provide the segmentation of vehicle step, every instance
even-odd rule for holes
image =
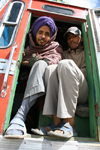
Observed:
[[[45,137],[41,136],[29,135],[26,138],[22,139],[6,139],[2,137],[4,136],[0,136],[0,150],[8,150],[6,149],[15,150],[33,150],[31,149],[38,150],[67,150],[65,149],[72,150],[90,150],[88,149],[95,150],[99,150],[100,148],[100,143],[95,141],[95,139],[91,138],[92,139],[88,138],[81,138],[75,137],[74,139],[74,137],[70,139],[63,139],[51,137],[43,136]],[[90,141],[87,140],[90,139]]]

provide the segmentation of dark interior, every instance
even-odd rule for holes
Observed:
[[[14,117],[17,111],[20,106],[23,99],[23,97],[27,81],[30,70],[30,68],[21,66],[20,68],[19,79],[18,77],[18,82],[16,90],[16,94],[15,95],[13,107],[12,111],[11,120]],[[40,110],[42,110],[43,103],[44,97],[40,97],[34,106],[32,106],[32,107],[27,115],[26,121],[25,124],[26,122],[27,132],[30,133],[31,133],[31,129],[32,127],[34,128],[38,126],[38,122]],[[63,49],[63,50],[67,50],[68,49],[68,45],[67,44],[66,39],[63,38],[63,36],[67,29],[72,26],[76,26],[81,29],[81,25],[76,25],[76,24],[74,25],[71,23],[64,22],[58,21],[55,20],[57,28],[58,28],[58,32],[57,34],[56,41],[57,41],[62,45]],[[25,49],[29,44],[29,38],[27,34],[27,36],[25,45]],[[30,29],[32,25],[36,18],[37,17],[32,17],[31,22],[31,24]]]

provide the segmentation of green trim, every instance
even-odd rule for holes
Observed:
[[[29,17],[27,23],[28,23],[26,28],[24,36],[21,47],[18,59],[18,65],[17,67],[16,65],[15,72],[13,82],[10,94],[9,102],[6,114],[5,119],[3,130],[3,132],[6,130],[9,124],[11,113],[14,99],[16,87],[19,74],[20,69],[19,68],[18,66],[20,65],[21,61],[22,61],[22,57],[23,55],[22,54],[24,50],[25,43],[26,39],[26,36],[29,30],[31,21],[32,14],[30,12]]]
[[[96,50],[95,49],[93,37],[91,24],[89,18],[89,16],[87,16],[87,20],[89,28],[88,27],[88,31],[90,43],[91,56],[92,60],[93,74],[94,83],[95,89],[95,104],[98,104],[98,108],[99,106],[98,110],[100,110],[100,84],[99,73],[98,69],[97,62]],[[100,127],[100,114],[97,119],[98,134],[98,135],[100,139],[100,133],[99,129]]]
[[[30,13],[29,18],[27,22],[28,23],[27,26],[23,40],[21,47],[20,53],[19,54],[18,61],[21,62],[22,60],[22,55],[23,57],[22,53],[24,52],[24,48],[26,40],[26,37],[29,31],[30,25],[31,23],[32,13]]]
[[[91,25],[88,17],[89,17],[88,15],[87,19],[89,27],[88,31],[90,42],[90,47],[92,60],[93,72],[94,82],[96,94],[96,102],[98,102],[100,98],[100,89],[99,91],[100,87],[99,73],[98,70],[97,61],[96,52],[94,44],[93,36],[91,28]]]
[[[94,91],[93,78],[92,74],[91,61],[90,59],[89,48],[87,34],[85,30],[85,23],[83,23],[82,26],[83,39],[84,43],[85,56],[86,62],[87,75],[87,79],[89,88],[89,95],[88,99],[89,103],[89,114],[90,128],[90,137],[95,137],[96,139],[97,135],[96,123],[95,112],[94,107],[95,103],[94,96]]]

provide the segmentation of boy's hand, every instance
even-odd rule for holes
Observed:
[[[34,53],[33,53],[28,63],[28,67],[32,67],[35,62],[39,60],[39,57]]]
[[[22,64],[24,66],[28,66],[28,62],[30,61],[23,61]]]
[[[23,56],[25,56],[25,52],[23,52]]]

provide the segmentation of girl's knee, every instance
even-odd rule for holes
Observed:
[[[62,67],[73,66],[71,65],[75,64],[73,60],[69,59],[63,59],[65,60],[61,60],[58,65],[58,67]]]
[[[48,66],[48,65],[44,60],[40,60],[34,63],[36,64],[32,65],[35,66],[33,65],[38,66],[44,67],[42,66]]]
[[[50,65],[46,68],[46,72],[53,72],[57,67],[56,63],[55,65]]]

